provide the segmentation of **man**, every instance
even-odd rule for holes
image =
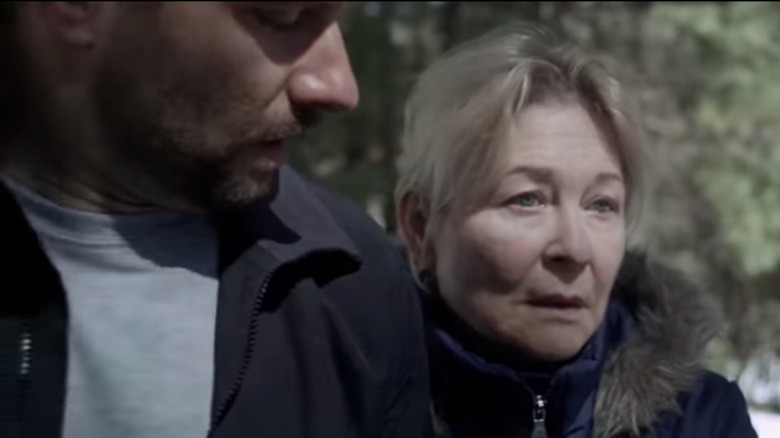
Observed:
[[[241,2],[144,3],[32,2],[3,4],[2,49],[4,53],[2,153],[0,295],[0,437],[336,437],[423,436],[428,432],[426,371],[420,313],[412,284],[398,255],[378,228],[354,205],[306,182],[283,164],[286,141],[300,134],[321,111],[352,109],[359,98],[336,19],[343,5],[336,2]]]

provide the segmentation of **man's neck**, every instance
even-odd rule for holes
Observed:
[[[53,166],[44,162],[53,160],[15,160],[7,156],[0,168],[0,178],[10,183],[23,187],[44,197],[64,208],[85,211],[112,214],[139,214],[163,211],[167,210],[145,200],[109,181],[101,181],[89,172],[80,172],[75,169],[68,169],[62,165]]]

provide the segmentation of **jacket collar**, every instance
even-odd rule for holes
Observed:
[[[625,301],[635,322],[636,329],[630,338],[611,349],[599,386],[594,414],[595,420],[595,437],[610,436],[626,432],[636,436],[650,428],[665,414],[679,413],[678,395],[690,389],[703,372],[702,363],[707,345],[723,329],[722,316],[712,297],[689,283],[677,272],[650,261],[644,255],[634,254],[626,258],[616,284],[616,295]]]
[[[585,436],[592,430],[593,410],[600,376],[609,353],[610,346],[620,342],[620,338],[633,329],[627,310],[620,300],[611,300],[605,319],[597,331],[574,359],[566,363],[551,366],[547,369],[536,366],[528,366],[511,359],[502,360],[502,352],[479,345],[478,336],[457,322],[453,322],[451,312],[437,304],[437,327],[433,328],[434,362],[438,361],[437,372],[446,372],[455,368],[458,375],[452,380],[465,379],[482,381],[481,388],[496,388],[491,393],[492,401],[501,404],[509,403],[517,407],[529,406],[536,395],[544,396],[548,404],[548,432],[553,436]],[[547,389],[535,389],[534,379],[546,385]],[[525,415],[530,419],[530,407]],[[506,384],[488,383],[502,381]],[[523,411],[518,411],[516,415],[523,415]],[[526,400],[517,400],[518,396]]]
[[[283,166],[277,174],[269,197],[243,208],[219,213],[213,216],[220,238],[220,264],[223,269],[227,267],[246,251],[254,247],[258,247],[282,264],[298,260],[311,253],[322,252],[341,252],[353,259],[359,260],[359,254],[355,244],[311,191],[307,183],[287,166]]]
[[[36,233],[29,225],[15,198],[4,184],[0,183],[0,216],[3,226],[0,230],[3,248],[0,252],[0,276],[5,280],[0,295],[0,322],[3,326],[4,336],[19,336],[25,331],[36,347],[32,349],[30,361],[40,365],[32,367],[31,376],[27,381],[25,402],[19,405],[18,417],[6,417],[10,421],[15,421],[32,436],[58,436],[62,420],[65,391],[67,347],[67,317],[66,298],[57,273],[39,244]],[[8,362],[13,361],[16,353],[12,346],[22,338],[3,339],[11,341],[1,348],[0,354],[10,353]],[[11,382],[19,378],[15,367],[11,375],[5,374],[6,369],[0,370],[0,380]]]
[[[0,252],[0,274],[10,285],[6,290],[7,294],[0,294],[0,298],[36,306],[43,305],[46,300],[51,299],[59,288],[59,280],[56,272],[39,244],[37,236],[25,217],[21,208],[5,184],[0,183],[0,216],[3,220],[2,239],[4,250]],[[20,295],[20,287],[27,292]],[[40,275],[29,275],[30,271]],[[0,308],[14,308],[0,305]]]

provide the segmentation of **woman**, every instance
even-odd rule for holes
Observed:
[[[707,343],[719,330],[718,314],[705,295],[688,286],[672,273],[649,264],[643,257],[626,253],[626,231],[637,218],[642,190],[642,165],[637,130],[625,108],[616,79],[599,63],[557,43],[543,32],[513,27],[470,41],[445,55],[421,76],[408,103],[396,199],[399,228],[415,273],[424,289],[431,323],[429,342],[434,415],[440,437],[600,437],[633,436],[684,437],[755,437],[739,387],[703,369],[700,363]]]

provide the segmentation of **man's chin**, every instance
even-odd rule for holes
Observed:
[[[213,191],[209,204],[206,208],[209,210],[218,210],[239,208],[248,205],[269,200],[274,198],[277,191],[278,169],[268,171],[254,171],[249,175],[242,178],[237,178],[220,185]]]

